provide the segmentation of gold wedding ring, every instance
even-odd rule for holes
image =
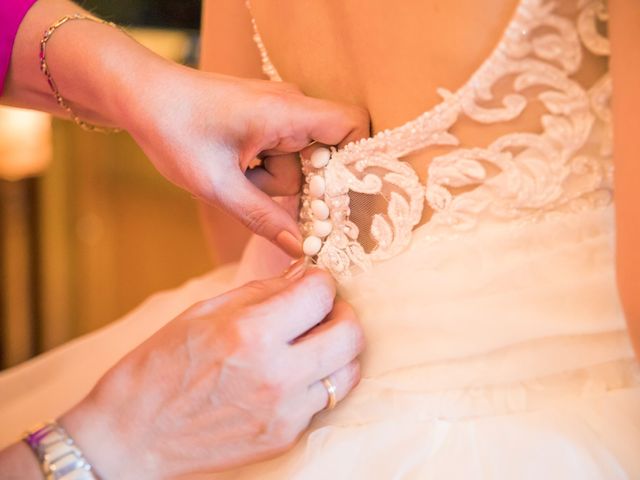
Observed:
[[[326,404],[325,410],[331,410],[335,407],[337,403],[336,390],[336,386],[332,383],[328,377],[321,380],[327,392],[328,396],[327,406]]]

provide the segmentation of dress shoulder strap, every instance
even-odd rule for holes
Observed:
[[[272,81],[277,81],[281,83],[282,79],[270,59],[268,53],[261,36],[254,16],[250,0],[246,0],[245,4],[250,14],[253,31],[253,39],[261,56],[262,68],[263,73]]]

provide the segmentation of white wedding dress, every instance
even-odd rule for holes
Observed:
[[[633,355],[614,281],[610,83],[607,67],[606,9],[599,0],[522,0],[498,46],[466,84],[454,93],[441,89],[442,103],[409,123],[334,152],[327,165],[317,169],[305,160],[307,182],[300,217],[305,235],[314,236],[311,196],[329,205],[331,229],[314,261],[338,278],[341,294],[355,306],[365,326],[368,344],[363,360],[363,382],[333,411],[320,414],[296,447],[279,458],[212,478],[277,479],[640,479],[640,368]],[[240,266],[226,267],[170,292],[159,294],[113,325],[0,375],[0,443],[9,443],[35,421],[56,416],[81,398],[110,364],[189,305],[263,273],[264,243],[253,241]],[[425,183],[402,158],[411,153],[444,146],[447,150],[431,161]],[[488,135],[483,145],[469,143],[457,127],[464,123],[482,124]],[[585,81],[579,73],[585,57],[603,60],[599,78]],[[539,121],[535,130],[518,130],[515,125],[535,105]],[[279,80],[256,28],[256,38],[269,77]],[[503,125],[499,135],[490,127]]]

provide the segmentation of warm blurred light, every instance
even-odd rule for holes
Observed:
[[[51,161],[52,152],[51,129],[51,119],[49,115],[37,112],[21,109],[5,107],[0,107],[0,177],[9,180],[16,180],[41,174]]]
[[[176,62],[183,63],[189,56],[192,47],[191,38],[187,33],[176,30],[145,28],[133,28],[128,31],[137,41],[159,55]]]

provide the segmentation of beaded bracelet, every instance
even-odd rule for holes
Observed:
[[[61,18],[49,27],[44,33],[40,43],[40,69],[45,76],[53,94],[59,106],[65,110],[70,116],[72,120],[84,130],[93,132],[108,133],[119,132],[121,129],[96,126],[82,120],[73,110],[65,99],[61,95],[49,69],[46,58],[46,48],[48,42],[57,29],[69,21],[78,20],[87,20],[117,28],[120,28],[113,23],[99,19],[94,17],[81,14],[67,15]]]

